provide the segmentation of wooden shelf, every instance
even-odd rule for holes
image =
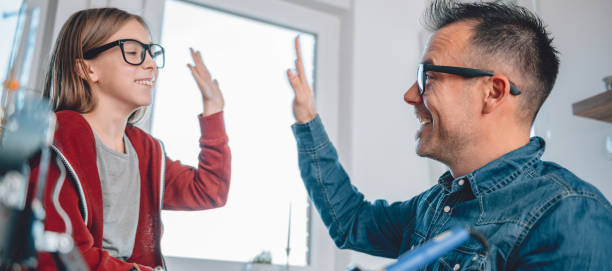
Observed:
[[[574,115],[585,117],[607,122],[612,123],[612,91],[607,91],[602,93],[578,102],[574,103],[572,106]]]

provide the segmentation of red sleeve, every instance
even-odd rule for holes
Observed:
[[[199,115],[200,127],[201,127],[200,148],[201,150],[198,157],[199,163],[197,169],[166,158],[166,163],[164,201],[164,209],[173,210],[199,210],[220,207],[226,204],[230,181],[231,156],[224,124],[223,111],[206,117]]]
[[[75,244],[83,256],[85,263],[89,266],[91,270],[129,270],[133,268],[135,264],[122,261],[112,257],[105,251],[98,247],[94,247],[94,238],[84,222],[79,206],[79,197],[73,182],[69,178],[65,178],[61,187],[58,198],[60,206],[67,214],[72,225],[73,237]],[[53,161],[49,169],[47,185],[46,184],[43,204],[45,211],[45,216],[44,227],[46,231],[65,232],[66,228],[64,222],[54,206],[53,201],[53,196],[54,190],[58,182],[59,170]],[[38,258],[38,266],[37,270],[56,270],[56,265],[52,256],[48,253],[39,253]],[[31,172],[31,182],[38,173],[38,166]],[[152,270],[152,268],[140,265],[137,266],[142,270]]]

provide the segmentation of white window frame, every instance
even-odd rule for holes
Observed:
[[[316,35],[315,76],[314,88],[316,99],[317,110],[321,115],[331,141],[337,144],[339,121],[339,88],[340,34],[340,18],[334,15],[325,13],[299,5],[277,0],[180,0],[186,2],[277,25],[311,33]],[[330,237],[318,214],[314,208],[310,208],[310,237],[308,267],[291,266],[290,270],[299,271],[320,271],[333,270],[335,263],[335,246]],[[173,257],[165,257],[169,267],[178,270],[213,270],[242,271],[245,263],[227,261]],[[153,38],[159,40],[163,22],[162,17],[165,0],[155,0],[148,3],[143,15],[151,29]],[[249,240],[227,240],[232,243],[249,242]],[[278,270],[284,270],[284,267],[278,266]],[[285,76],[283,73],[277,76]]]

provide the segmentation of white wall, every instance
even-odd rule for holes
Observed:
[[[352,83],[351,133],[351,156],[350,173],[354,185],[363,192],[368,200],[385,199],[392,201],[401,201],[406,200],[426,190],[434,182],[429,173],[430,164],[427,159],[418,157],[415,153],[414,139],[417,123],[412,106],[406,104],[403,100],[403,94],[415,80],[416,66],[420,59],[420,50],[419,38],[423,31],[419,21],[425,5],[424,1],[387,0],[387,1],[353,1],[352,74]],[[355,263],[369,269],[377,269],[389,261],[354,252],[345,253],[336,259],[345,263]]]
[[[607,136],[612,136],[612,124],[573,115],[571,104],[603,92],[605,89],[602,78],[612,74],[612,34],[610,28],[612,24],[612,1],[606,0],[575,1],[569,0],[539,0],[536,7],[555,38],[554,43],[561,54],[561,67],[556,84],[536,122],[535,133],[546,140],[548,147],[542,159],[556,162],[569,169],[581,178],[597,187],[608,199],[612,199],[612,157],[606,151],[605,141]]]

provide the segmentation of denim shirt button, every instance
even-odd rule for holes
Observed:
[[[456,264],[453,266],[453,270],[456,271],[460,269],[460,264]]]
[[[465,183],[464,179],[460,179],[458,182],[458,185],[461,186]]]
[[[444,207],[443,210],[445,213],[451,212],[449,211],[451,210],[450,205],[449,207],[448,205]]]

